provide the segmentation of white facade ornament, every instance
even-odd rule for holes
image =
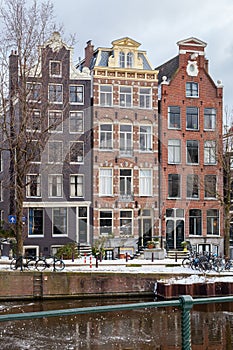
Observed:
[[[188,61],[188,65],[187,66],[186,71],[189,76],[197,76],[199,72],[198,68],[197,63],[196,61]]]
[[[46,44],[50,47],[51,47],[52,51],[55,52],[59,51],[64,45],[64,43],[63,43],[59,32],[54,32],[51,37],[47,42]]]

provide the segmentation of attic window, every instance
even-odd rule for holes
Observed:
[[[127,68],[132,68],[133,66],[133,54],[134,53],[130,52],[128,53],[127,54]]]
[[[50,61],[50,76],[53,77],[61,77],[61,62],[57,61]]]
[[[124,52],[120,52],[119,55],[119,66],[122,68],[126,67],[125,66],[125,53]]]

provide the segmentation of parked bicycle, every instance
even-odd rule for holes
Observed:
[[[36,261],[35,268],[39,271],[43,271],[47,268],[53,268],[53,271],[62,271],[65,267],[65,263],[60,259],[54,256],[49,256],[51,257],[41,257]]]
[[[23,269],[34,270],[36,265],[36,257],[31,256],[26,258],[22,256],[21,256],[17,258],[13,258],[13,259],[10,264],[10,269],[15,270],[16,270],[18,269],[19,267],[22,272]]]

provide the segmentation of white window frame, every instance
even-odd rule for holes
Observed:
[[[49,63],[49,69],[50,77],[62,77],[62,66],[61,61],[59,61],[51,60]],[[59,64],[59,74],[53,74],[52,71],[52,64]]]
[[[113,233],[113,214],[112,210],[100,210],[99,213],[99,232],[100,236],[107,236]],[[104,220],[108,220],[110,221],[111,219],[111,226],[101,226],[101,221],[103,221]],[[107,213],[111,214],[111,217],[107,217],[105,218],[101,217],[101,213]],[[112,232],[102,232],[104,231],[100,229],[102,228],[106,228],[105,227],[110,229],[108,230]],[[106,231],[108,231],[107,228]]]
[[[139,128],[139,143],[140,151],[143,152],[152,152],[152,126],[147,124],[148,125],[140,125]]]
[[[34,142],[36,146],[34,146],[31,148],[35,151],[38,151],[39,149],[40,155],[39,153],[40,157],[40,160],[38,161],[31,160],[30,163],[35,164],[41,164],[41,151],[40,144],[38,140],[31,140],[32,145]]]
[[[82,111],[70,111],[69,116],[69,130],[70,134],[84,133],[84,112]],[[72,125],[72,117],[74,121],[73,124],[75,125]],[[78,127],[81,126],[80,128]]]
[[[200,149],[199,148],[200,144],[199,146],[199,141],[197,140],[186,140],[186,163],[190,165],[198,165],[199,163],[200,157],[199,159],[199,155]],[[189,153],[191,153],[187,150],[190,150],[190,147],[188,147],[188,142],[195,142],[197,145],[198,156],[198,160],[197,162],[193,162],[189,161]]]
[[[69,156],[70,160],[70,164],[83,164],[84,162],[84,142],[82,141],[70,141]],[[72,150],[74,146],[75,156],[75,160],[72,159]],[[77,144],[78,146],[78,151],[79,149],[82,153],[82,155],[77,155]]]
[[[61,164],[63,161],[63,143],[62,141],[54,140],[48,142],[48,163],[53,164]],[[54,145],[56,144],[57,146],[52,149],[51,147],[52,143]],[[59,158],[55,153],[60,152],[59,153]],[[53,151],[53,153],[51,156],[51,152]],[[59,144],[59,148],[57,148],[58,146]]]
[[[205,200],[216,200],[217,196],[217,175],[215,174],[206,174],[204,177],[204,196]],[[206,184],[209,183],[210,183],[210,177],[212,177],[212,179],[215,179],[215,187],[213,195],[212,196],[210,192],[208,195],[206,188]],[[209,177],[208,182],[206,179]]]
[[[214,140],[208,140],[204,142],[204,164],[207,165],[216,165],[217,163],[216,145],[216,141]]]
[[[63,102],[63,86],[62,84],[54,83],[49,83],[48,88],[48,99],[49,103],[54,104],[62,104]],[[52,87],[54,87],[53,91],[52,92]],[[60,88],[60,90],[57,90],[57,88]]]
[[[99,127],[99,148],[105,150],[112,150],[113,148],[113,124],[107,123],[103,124],[100,124]],[[108,128],[112,130],[103,130],[101,129],[105,127],[110,127]]]
[[[139,107],[145,109],[151,109],[152,107],[152,89],[147,87],[143,87],[139,88]]]
[[[48,113],[48,131],[51,133],[62,133],[63,131],[63,114],[61,110],[49,110]],[[57,124],[55,120],[57,119],[58,121],[57,115],[60,115],[60,122]],[[51,119],[53,119],[53,121],[51,124]],[[54,115],[52,118],[52,114]]]
[[[168,129],[181,129],[181,114],[180,107],[178,106],[169,106],[168,109]],[[173,121],[176,121],[177,119],[177,123],[172,121],[171,118],[176,120]]]
[[[63,196],[63,175],[61,174],[49,174],[48,177],[48,197],[51,198],[62,198]]]
[[[181,140],[179,139],[169,139],[168,142],[168,163],[171,164],[180,164],[181,162]]]
[[[73,105],[83,105],[84,103],[84,85],[74,84],[70,84],[69,87],[69,103]],[[76,91],[75,92],[71,92],[71,88],[75,88]],[[71,97],[74,94],[75,97],[74,102],[71,98]],[[80,91],[77,90],[81,89],[80,90]],[[81,95],[81,99],[80,97]]]
[[[217,116],[216,109],[214,108],[204,108],[204,130],[210,131],[214,131],[216,128],[216,114]]]
[[[68,235],[68,207],[60,207],[56,208],[52,208],[52,237],[67,237]],[[64,224],[65,229],[65,233],[60,233],[56,234],[54,233],[54,229],[55,215],[54,217],[55,211],[59,211],[57,210],[64,210],[66,211],[66,215],[64,216],[65,222],[65,226]]]
[[[35,205],[35,207],[32,207],[28,208],[28,238],[43,237],[44,237],[44,209],[39,207],[38,209]],[[30,234],[30,230],[32,226],[32,230],[34,226],[35,214],[34,216],[35,210],[42,212],[42,234]],[[33,217],[32,215],[33,221],[31,224],[31,220],[30,211],[33,211]],[[35,204],[36,206],[36,203]]]
[[[31,113],[31,116],[28,121],[30,123],[31,121],[31,125],[27,125],[26,131],[29,132],[36,132],[40,133],[41,131],[41,111],[38,109],[33,109]],[[36,125],[40,126],[38,128],[38,129],[33,127]],[[37,122],[35,124],[34,122],[35,118]]]
[[[186,108],[186,130],[198,131],[199,129],[199,108],[194,106],[189,106],[187,107]],[[195,109],[197,113],[192,112],[189,113],[187,112],[192,110],[190,109]],[[189,125],[189,119],[190,117],[191,119],[191,128]],[[194,123],[192,119],[195,117],[196,119],[196,123]],[[189,115],[189,118],[188,117]]]
[[[113,196],[113,169],[111,168],[100,168],[99,171],[99,196]]]
[[[76,174],[70,174],[70,198],[83,198],[84,196],[84,175]],[[81,178],[81,182],[80,180]]]
[[[41,101],[41,96],[42,84],[37,82],[26,82],[27,90],[28,95],[27,95],[29,103],[30,102],[34,102],[40,103]],[[32,95],[34,96],[31,96]],[[31,98],[32,97],[34,98]]]
[[[113,96],[113,89],[112,85],[100,85],[99,88],[99,105],[104,106],[108,106],[106,107],[112,106]]]
[[[26,177],[26,185],[27,183],[26,190],[26,197],[29,198],[40,198],[41,196],[41,191],[42,187],[41,180],[41,174],[27,174]],[[32,195],[31,192],[31,185],[35,185],[36,187],[36,191],[37,195]],[[32,177],[36,178],[36,182],[32,181]]]
[[[139,196],[145,196],[149,197],[152,196],[153,192],[153,187],[152,176],[153,172],[152,169],[139,169]]]
[[[186,198],[190,199],[195,200],[199,199],[200,193],[199,181],[199,177],[198,174],[188,174],[186,180]],[[194,192],[193,189],[194,189],[197,188],[197,196],[194,196]],[[188,191],[193,195],[189,196],[188,195]]]
[[[119,88],[119,103],[120,107],[125,108],[131,108],[132,106],[132,87],[130,86],[121,85]]]
[[[196,82],[192,82],[188,81],[190,82],[186,82],[186,97],[193,98],[198,98],[199,96],[199,84]],[[194,88],[195,87],[197,88]]]
[[[127,210],[121,209],[123,210],[120,210],[119,216],[120,224],[119,226],[120,236],[133,236],[133,229],[134,223],[133,210]],[[131,224],[130,229],[131,227],[130,233],[124,232],[122,234],[122,227],[125,225],[122,225],[122,220],[129,221],[131,221]],[[131,217],[127,216],[124,216],[122,215],[123,211],[124,213],[129,212],[131,213]]]
[[[179,174],[174,174],[170,173],[169,175],[168,173],[168,198],[170,199],[174,199],[181,198],[181,175]],[[176,196],[171,196],[169,192],[170,187],[170,183],[172,182],[172,189],[174,186],[177,187],[178,193],[178,195]],[[176,182],[174,185],[173,182],[175,179],[174,178],[175,175],[178,181],[178,185],[176,186]],[[173,180],[173,181],[171,181],[171,177]]]
[[[131,124],[120,124],[120,142],[119,140],[120,148],[120,153],[126,155],[132,155],[133,151],[133,125]],[[125,128],[126,130],[123,129]]]

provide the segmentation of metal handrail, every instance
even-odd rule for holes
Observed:
[[[54,310],[43,311],[12,314],[8,314],[0,315],[0,322],[31,319],[48,317],[63,316],[67,316],[77,314],[85,314],[103,312],[109,312],[118,311],[139,309],[148,308],[152,308],[177,306],[181,308],[182,314],[181,326],[182,336],[182,350],[191,350],[191,327],[190,312],[193,306],[193,305],[206,304],[228,302],[233,302],[233,296],[217,297],[201,298],[197,298],[193,299],[190,295],[180,296],[178,300],[161,301],[151,302],[135,303],[123,304],[109,305],[89,307]]]

